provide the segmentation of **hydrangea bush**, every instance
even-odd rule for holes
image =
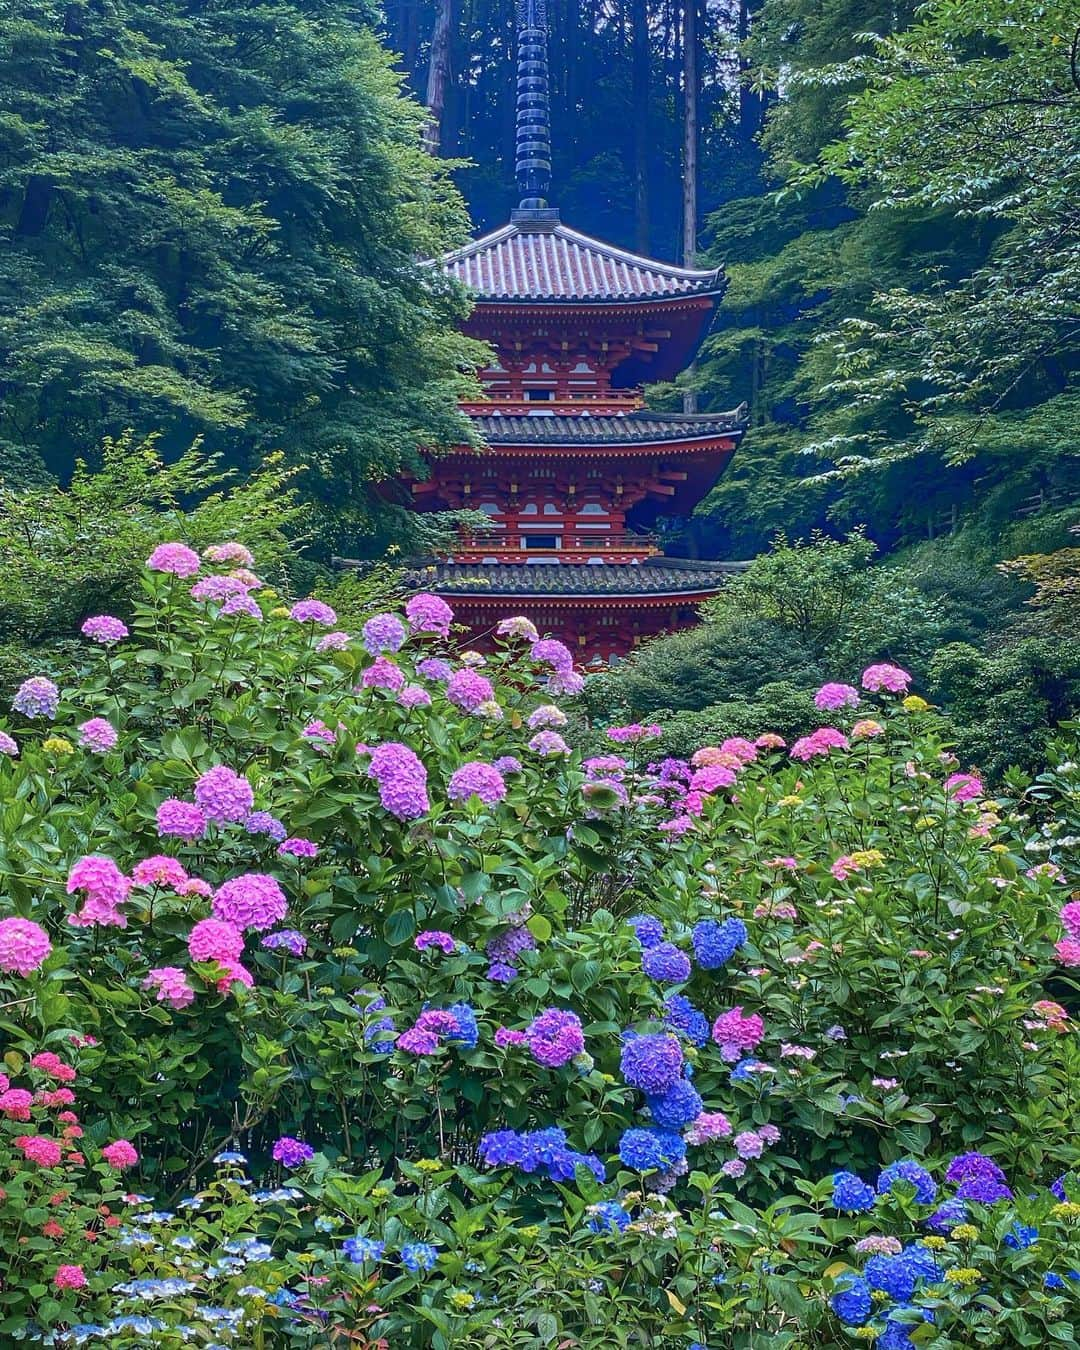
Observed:
[[[899,668],[880,664],[818,691],[823,726],[789,747],[770,731],[701,748],[687,761],[665,757],[659,725],[608,727],[603,753],[580,757],[564,735],[580,680],[567,649],[514,617],[500,623],[486,654],[460,650],[446,602],[423,594],[347,633],[322,599],[282,600],[260,581],[239,544],[196,552],[176,542],[155,548],[133,613],[87,617],[82,668],[24,684],[0,734],[0,1024],[9,1076],[0,1099],[5,1186],[0,1335],[118,1344],[325,1345],[342,1335],[373,1346],[573,1344],[828,1345],[850,1337],[901,1346],[975,1324],[987,1345],[1065,1325],[1074,1268],[1072,1199],[1044,1188],[1080,1161],[1072,1120],[1080,1077],[1067,971],[1080,963],[1080,904],[1069,897],[1076,842],[1055,815],[1080,775],[1066,755],[1026,802],[993,801]],[[938,1193],[934,1158],[985,1157],[990,1189]],[[1014,1224],[1043,1235],[1019,1249],[1005,1241]]]

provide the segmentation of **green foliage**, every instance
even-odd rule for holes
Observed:
[[[164,427],[172,449],[205,432],[233,466],[250,470],[274,450],[305,470],[302,490],[320,503],[319,530],[334,545],[371,532],[372,485],[420,463],[420,448],[469,438],[454,401],[480,349],[454,332],[465,302],[417,264],[460,239],[467,223],[446,166],[421,150],[422,109],[402,97],[399,79],[371,29],[372,13],[345,1],[203,4],[188,0],[127,0],[105,7],[89,1],[32,0],[0,15],[0,297],[0,464],[20,482],[46,470],[65,478],[72,468],[72,449],[133,427],[138,437]]]

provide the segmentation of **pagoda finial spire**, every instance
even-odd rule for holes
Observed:
[[[542,210],[548,206],[547,198],[551,184],[551,154],[546,0],[518,0],[517,20],[518,42],[516,125],[516,175],[518,189],[521,195],[520,209],[524,211]]]

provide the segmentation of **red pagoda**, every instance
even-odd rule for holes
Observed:
[[[468,287],[477,301],[465,330],[492,345],[495,359],[481,374],[484,398],[465,406],[488,450],[463,447],[433,462],[431,478],[411,484],[415,503],[421,509],[473,508],[488,517],[486,529],[462,536],[451,560],[438,564],[433,589],[452,600],[458,617],[481,638],[501,616],[523,613],[544,633],[559,637],[584,661],[621,657],[646,637],[695,623],[699,604],[717,590],[731,564],[663,557],[652,530],[661,514],[687,514],[723,470],[746,429],[745,408],[721,414],[657,414],[643,409],[642,384],[672,378],[691,362],[712,321],[725,282],[721,270],[698,271],[637,256],[568,228],[547,202],[551,169],[544,0],[523,0],[519,18],[516,176],[523,199],[507,225],[442,258],[441,268]]]

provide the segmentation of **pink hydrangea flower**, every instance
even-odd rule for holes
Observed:
[[[231,993],[233,983],[238,983],[245,987],[253,987],[254,981],[252,975],[241,962],[220,962],[224,973],[216,982],[216,989],[223,994]]]
[[[868,739],[884,734],[885,729],[882,724],[872,719],[859,719],[853,725],[851,733],[853,739]]]
[[[52,1168],[58,1166],[62,1157],[62,1150],[60,1144],[53,1140],[43,1136],[23,1136],[16,1137],[13,1141],[27,1160],[43,1168]]]
[[[849,855],[842,855],[832,863],[830,870],[834,878],[841,881],[845,880],[851,875],[858,873],[860,869],[854,858]]]
[[[756,761],[758,754],[757,748],[754,743],[743,737],[729,737],[721,743],[720,750],[725,753],[733,755],[743,763],[750,763]]]
[[[26,977],[41,966],[51,953],[52,946],[46,931],[33,921],[17,916],[0,920],[0,969]]]
[[[542,728],[561,728],[567,725],[569,718],[563,710],[555,705],[545,704],[537,707],[529,716],[527,720],[527,725],[530,730],[538,730]]]
[[[465,803],[475,796],[483,804],[490,807],[494,806],[506,796],[507,788],[501,774],[491,765],[477,760],[462,765],[452,774],[447,787],[447,797],[452,802]]]
[[[156,990],[156,1000],[168,1003],[175,1010],[180,1010],[190,1004],[195,999],[195,991],[189,984],[184,971],[176,966],[151,969],[143,983],[143,988]]]
[[[965,802],[981,798],[984,794],[983,784],[977,775],[966,773],[954,773],[947,778],[944,783],[944,791],[957,802]]]
[[[62,1060],[55,1052],[45,1051],[35,1054],[30,1061],[30,1065],[57,1081],[68,1082],[75,1081],[77,1074],[74,1068]]]
[[[729,1062],[737,1060],[743,1052],[753,1050],[764,1036],[764,1021],[759,1014],[744,1015],[742,1006],[738,1005],[716,1017],[712,1031],[713,1039],[719,1045],[723,1058]]]
[[[585,684],[584,677],[578,672],[570,668],[556,670],[548,679],[546,686],[547,693],[553,696],[563,695],[573,696],[582,692]]]
[[[224,882],[214,894],[212,905],[213,916],[242,930],[266,931],[280,923],[286,914],[288,902],[277,880],[270,875],[259,873],[247,873]]]
[[[254,793],[248,780],[227,766],[219,764],[204,772],[195,783],[194,796],[196,804],[204,813],[207,820],[222,824],[242,821],[251,811],[254,803]]]
[[[92,640],[105,645],[121,640],[129,636],[129,629],[120,619],[106,615],[88,617],[81,626],[81,633]]]
[[[351,639],[349,633],[342,631],[337,631],[326,634],[316,642],[316,651],[320,653],[344,650],[348,645]]]
[[[295,603],[290,610],[290,618],[296,622],[317,624],[331,629],[337,621],[337,615],[331,606],[314,598],[309,598]]]
[[[733,1144],[740,1158],[745,1159],[757,1158],[761,1156],[764,1150],[764,1144],[759,1134],[754,1131],[744,1131],[734,1137]]]
[[[524,616],[516,616],[500,620],[497,625],[496,630],[498,636],[519,638],[534,644],[539,641],[539,634],[533,622]]]
[[[174,575],[183,578],[195,575],[200,569],[201,564],[198,554],[182,543],[171,542],[158,545],[152,552],[146,563],[149,569]]]
[[[756,748],[761,749],[769,750],[786,748],[786,742],[783,737],[775,733],[765,733],[756,738],[754,743]]]
[[[263,613],[257,601],[248,593],[230,595],[221,605],[219,612],[221,617],[228,618],[239,616],[245,616],[260,622],[263,618]]]
[[[815,757],[828,755],[831,749],[846,749],[849,745],[848,739],[835,728],[824,727],[817,730],[809,736],[798,739],[789,752],[791,758],[801,761],[807,761]]]
[[[525,1033],[529,1050],[538,1063],[549,1068],[560,1067],[576,1056],[584,1052],[585,1045],[582,1025],[576,1014],[566,1010],[551,1008],[542,1013],[533,1020]]]
[[[570,754],[570,748],[560,734],[551,730],[540,730],[528,741],[528,749],[544,758]]]
[[[1080,940],[1072,937],[1067,937],[1055,944],[1055,950],[1061,964],[1068,967],[1080,966]]]
[[[396,1044],[397,1048],[407,1053],[418,1055],[433,1055],[439,1050],[439,1039],[434,1033],[415,1026],[408,1029],[398,1037]]]
[[[6,732],[0,730],[0,754],[5,754],[13,758],[19,757],[19,748],[17,742]]]
[[[93,925],[127,927],[127,918],[119,908],[128,899],[132,882],[110,857],[91,855],[78,860],[70,870],[66,888],[68,895],[82,890],[87,895],[82,908],[78,913],[67,916],[69,924],[78,927],[89,927]]]
[[[820,710],[832,711],[844,708],[854,708],[858,706],[860,699],[859,691],[849,684],[831,682],[825,684],[818,689],[814,697],[815,706]]]
[[[78,1290],[87,1286],[87,1277],[82,1266],[77,1264],[60,1264],[53,1277],[53,1286],[58,1290]]]
[[[424,706],[430,706],[432,701],[429,692],[418,684],[406,684],[399,693],[397,700],[402,707],[409,709]]]
[[[691,778],[689,786],[692,792],[708,794],[713,793],[719,788],[732,786],[736,781],[736,770],[719,764],[702,767],[696,770]]]
[[[457,670],[452,673],[446,684],[446,695],[450,702],[467,712],[472,713],[482,704],[494,700],[494,689],[489,679],[466,667]]]
[[[240,959],[244,946],[244,934],[236,924],[218,918],[208,917],[195,924],[188,938],[188,951],[192,960],[198,962],[216,961],[222,964]]]
[[[385,688],[395,692],[401,690],[406,681],[405,675],[399,666],[387,657],[380,656],[361,674],[361,688]]]
[[[1080,900],[1074,900],[1063,906],[1059,913],[1059,917],[1069,936],[1080,940]]]
[[[911,683],[911,676],[899,667],[886,663],[870,665],[862,673],[861,682],[863,689],[873,692],[879,692],[883,690],[894,693],[905,693]]]
[[[163,837],[170,836],[177,837],[189,842],[202,838],[205,833],[207,821],[203,810],[193,803],[174,798],[170,798],[163,801],[157,809],[156,817],[158,834]]]
[[[103,1159],[112,1167],[117,1170],[124,1170],[136,1164],[139,1158],[138,1152],[130,1142],[124,1139],[120,1139],[104,1147],[101,1151]]]
[[[332,745],[336,743],[336,732],[320,720],[315,720],[305,725],[301,733],[302,738],[311,741],[321,741],[327,744]]]
[[[434,633],[442,637],[448,637],[453,617],[453,610],[443,599],[431,593],[420,593],[411,597],[406,604],[405,609],[406,616],[413,631],[420,633]]]
[[[430,805],[426,789],[427,772],[422,762],[409,747],[399,743],[388,742],[373,748],[367,772],[378,785],[380,801],[384,809],[401,820],[417,819],[428,811]]]
[[[208,546],[203,552],[203,557],[210,562],[217,564],[229,563],[242,567],[249,568],[254,565],[254,557],[248,548],[235,541],[227,541],[222,543]]]
[[[202,577],[192,586],[189,593],[194,601],[221,604],[237,596],[246,596],[249,588],[241,578],[234,576],[211,575]]]
[[[496,1047],[502,1048],[527,1044],[527,1037],[524,1031],[499,1026],[495,1033],[494,1040]]]
[[[187,883],[191,880],[183,866],[174,858],[164,855],[155,855],[136,863],[132,871],[132,880],[135,885],[144,886],[167,886],[175,890]]]
[[[702,1145],[732,1135],[732,1127],[728,1118],[721,1112],[701,1112],[686,1129],[685,1136],[687,1143],[694,1145]]]
[[[722,1165],[721,1170],[722,1174],[729,1177],[739,1178],[746,1174],[746,1163],[738,1158],[726,1160]]]
[[[645,725],[634,723],[621,726],[609,727],[605,733],[608,739],[618,744],[634,744],[659,738],[662,734],[662,728],[656,724]]]

